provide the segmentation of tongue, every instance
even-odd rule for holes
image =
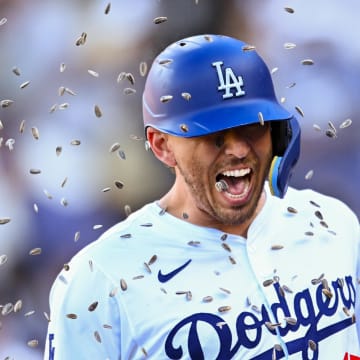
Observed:
[[[241,195],[245,190],[246,186],[248,183],[248,179],[245,177],[225,177],[221,179],[223,180],[227,183],[228,187],[227,192],[228,192],[234,195]]]

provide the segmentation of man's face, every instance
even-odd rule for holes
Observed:
[[[216,227],[220,224],[229,225],[239,225],[245,223],[253,217],[263,190],[264,181],[267,175],[272,157],[272,145],[269,123],[259,124],[247,125],[205,136],[190,138],[171,137],[170,139],[176,164],[175,169],[178,177],[182,178],[181,186],[182,196],[187,199],[183,206],[190,207],[189,211],[195,215],[194,221],[204,225]],[[223,191],[218,191],[214,184],[221,180],[225,181],[227,189]],[[196,216],[200,216],[198,222]]]

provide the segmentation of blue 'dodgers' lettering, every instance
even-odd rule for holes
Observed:
[[[276,320],[280,322],[284,317],[291,316],[297,319],[297,324],[288,324],[278,327],[278,334],[284,338],[290,331],[295,332],[301,327],[306,328],[306,332],[299,339],[288,341],[286,345],[289,355],[301,352],[303,360],[309,360],[308,347],[309,340],[315,341],[318,345],[311,355],[313,360],[317,360],[321,349],[320,342],[334,334],[352,325],[351,317],[318,330],[319,321],[323,316],[331,317],[343,306],[349,309],[355,308],[356,289],[352,277],[347,275],[342,286],[337,280],[331,283],[333,290],[331,299],[322,294],[323,285],[319,284],[315,292],[315,296],[313,300],[309,288],[297,293],[293,299],[293,315],[291,311],[285,297],[281,295],[279,282],[273,285],[279,300],[271,305],[271,311]],[[260,314],[246,311],[239,314],[236,323],[236,331],[237,341],[232,345],[232,334],[229,327],[220,316],[208,313],[200,313],[194,314],[180,321],[169,333],[165,345],[165,352],[170,359],[179,359],[183,357],[186,348],[191,359],[205,360],[204,350],[199,335],[199,323],[208,325],[217,340],[219,345],[217,354],[212,354],[212,358],[218,360],[227,360],[233,358],[240,349],[254,349],[259,345],[264,334],[263,330],[276,336],[276,332],[263,326],[270,318],[266,306],[262,305]],[[177,345],[176,337],[179,331],[183,331],[187,326],[189,330],[187,344]],[[271,358],[273,348],[256,355],[252,355],[252,360],[265,360]],[[277,354],[278,358],[285,355],[280,350]]]

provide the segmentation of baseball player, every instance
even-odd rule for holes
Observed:
[[[353,212],[341,201],[310,190],[296,190],[287,185],[300,151],[300,129],[296,118],[277,102],[269,69],[253,47],[231,37],[215,35],[200,35],[181,40],[167,47],[155,60],[148,75],[143,95],[143,116],[147,140],[154,155],[175,173],[174,185],[161,199],[146,205],[107,231],[97,240],[78,253],[56,279],[50,294],[50,318],[44,359],[193,359],[197,360],[258,359],[313,359],[332,360],[355,359],[360,356],[359,329],[355,319],[360,317],[359,298],[359,222]]]

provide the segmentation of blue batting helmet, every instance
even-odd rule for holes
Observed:
[[[196,137],[239,126],[256,123],[260,121],[271,122],[273,149],[274,156],[269,173],[269,183],[272,193],[280,198],[284,196],[292,170],[299,157],[300,149],[300,127],[295,117],[277,102],[270,72],[263,60],[257,53],[253,47],[239,40],[221,35],[197,35],[173,43],[156,57],[148,74],[143,95],[143,117],[145,128],[151,126],[163,132],[182,137]]]

